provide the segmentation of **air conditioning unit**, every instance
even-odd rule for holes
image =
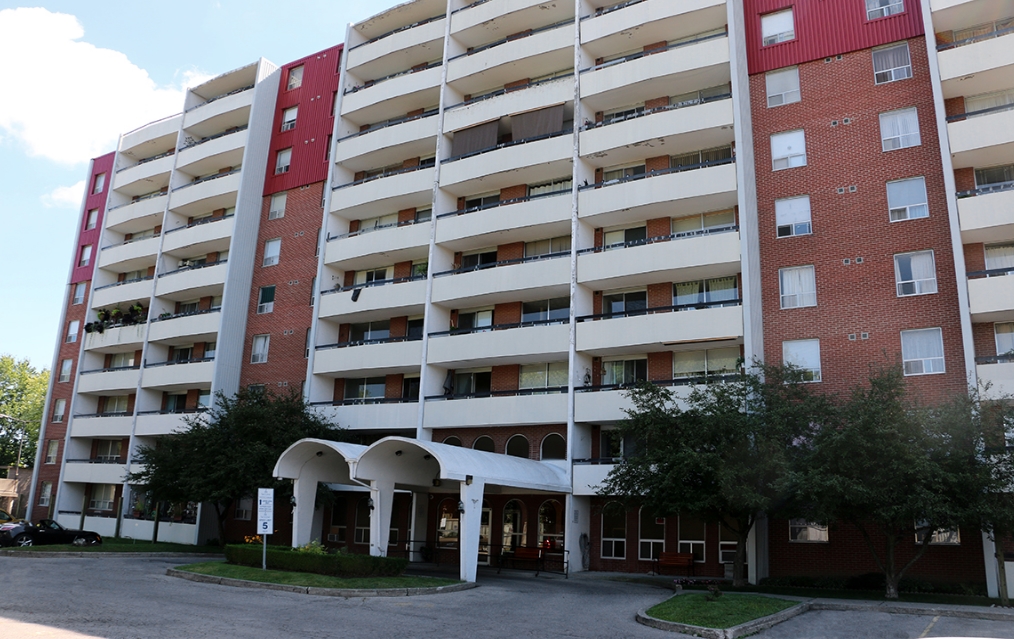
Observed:
[[[286,165],[282,166],[276,167],[276,174],[281,174],[286,173],[289,171],[290,165]]]
[[[287,121],[283,122],[281,127],[281,131],[288,131],[294,128],[296,124],[296,120]]]

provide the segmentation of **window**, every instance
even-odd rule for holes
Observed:
[[[478,371],[474,372],[467,372],[455,373],[453,380],[453,394],[459,396],[469,396],[473,395],[480,396],[489,395],[491,388],[491,371]]]
[[[281,237],[265,241],[264,254],[262,264],[263,267],[272,266],[278,264],[280,255]]]
[[[93,484],[88,508],[94,510],[108,511],[113,509],[113,504],[115,497],[115,492],[116,486],[109,484]]]
[[[603,125],[625,120],[631,117],[636,117],[644,113],[645,108],[643,103],[639,104],[631,105],[608,110],[603,112]]]
[[[960,545],[960,532],[957,527],[952,529],[934,529],[928,536],[926,543],[933,545]],[[915,544],[922,544],[927,535],[929,523],[925,521],[917,521],[915,524]]]
[[[673,379],[698,378],[713,375],[724,375],[734,373],[739,367],[740,351],[738,347],[725,348],[694,351],[678,351],[673,353]]]
[[[665,518],[658,518],[651,515],[643,506],[639,513],[639,560],[650,560],[657,559],[665,547]]]
[[[898,297],[930,294],[937,292],[937,284],[935,274],[935,265],[933,251],[922,251],[910,253],[894,255],[897,293]]]
[[[305,332],[304,349],[304,358],[307,359],[310,353],[311,333],[311,328],[308,327]]]
[[[287,173],[289,170],[291,162],[292,148],[280,150],[276,153],[275,174],[280,174]]]
[[[254,335],[253,340],[251,359],[251,364],[260,363],[264,363],[268,361],[268,355],[270,340],[270,334]]]
[[[328,538],[328,542],[335,542],[342,543],[346,542],[347,528],[347,503],[345,497],[336,497],[332,505]]]
[[[571,248],[571,238],[569,235],[525,243],[525,257],[528,258],[547,255],[555,255],[570,252]]]
[[[96,443],[96,460],[105,462],[116,461],[121,458],[122,448],[122,440],[98,440]]]
[[[620,503],[614,501],[606,504],[602,512],[602,543],[601,558],[606,559],[625,559],[626,525],[626,511]]]
[[[816,306],[815,272],[814,266],[805,266],[779,269],[780,294],[781,308],[786,309]]]
[[[904,12],[904,0],[866,0],[866,8],[868,21]]]
[[[1014,322],[994,323],[994,330],[996,349],[997,355],[1008,355],[1014,352]]]
[[[639,291],[631,291],[606,295],[603,296],[603,314],[610,316],[625,316],[643,314],[647,308],[647,294],[645,290]]]
[[[127,395],[121,395],[119,396],[110,396],[106,398],[104,414],[109,415],[122,415],[127,413],[129,401]]]
[[[386,378],[382,376],[381,377],[350,379],[346,379],[345,386],[344,400],[347,402],[360,403],[371,403],[370,400],[377,401],[384,399],[386,392]]]
[[[106,173],[102,173],[95,176],[93,184],[92,194],[97,194],[103,192],[106,177]]]
[[[973,96],[969,96],[965,98],[965,108],[966,118],[971,117],[980,117],[983,115],[987,115],[994,110],[1008,110],[1014,107],[1014,89],[1006,89],[1006,90]],[[967,115],[977,113],[977,115]]]
[[[61,382],[66,382],[70,381],[72,364],[72,360],[66,359],[61,362],[61,366],[58,381]]]
[[[278,219],[284,217],[287,201],[287,192],[272,194],[270,201],[268,217],[269,220]]]
[[[432,216],[432,208],[426,209],[417,209],[413,217],[414,222],[417,223],[427,222],[431,220]]]
[[[773,167],[774,171],[803,166],[807,164],[805,145],[805,134],[803,130],[797,130],[772,135],[770,139]]]
[[[47,507],[50,505],[52,494],[52,482],[46,481],[41,482],[40,491],[40,495],[38,505],[42,507]]]
[[[678,552],[694,554],[694,562],[703,562],[705,558],[706,527],[703,521],[693,518],[681,515],[679,518],[679,541]]]
[[[602,429],[600,437],[600,459],[607,460],[619,461],[623,459],[625,455],[625,450],[624,439],[618,430],[612,429]]]
[[[563,436],[557,433],[551,433],[544,438],[541,445],[540,458],[542,460],[556,459],[563,460],[567,458],[567,446],[566,441]]]
[[[554,363],[542,364],[520,365],[519,388],[524,389],[536,389],[568,387],[568,362],[555,362]]]
[[[945,373],[942,333],[941,328],[931,328],[927,329],[901,331],[902,353],[904,375],[909,376],[941,373]]]
[[[98,209],[93,209],[88,211],[86,221],[85,230],[90,230],[95,229],[97,225]]]
[[[777,237],[787,237],[803,235],[807,235],[812,232],[810,198],[808,195],[798,197],[775,200],[775,206],[777,233]]]
[[[302,85],[302,81],[304,68],[301,64],[300,66],[294,67],[289,70],[286,88],[288,90],[298,88]]]
[[[467,198],[465,202],[465,210],[479,209],[497,206],[500,202],[500,191],[494,191],[489,193],[473,195]]]
[[[63,422],[66,411],[66,407],[67,399],[55,399],[52,421],[55,423],[59,423]]]
[[[428,274],[428,262],[424,261],[418,261],[412,263],[411,272],[411,278],[426,278]]]
[[[921,145],[921,140],[917,113],[917,109],[911,108],[880,114],[880,124],[883,152]]]
[[[492,453],[496,450],[492,438],[485,436],[479,436],[474,442],[472,448],[479,451]]]
[[[393,274],[393,267],[388,267],[372,270],[356,271],[354,281],[356,286],[367,285],[380,285],[391,281]]]
[[[887,183],[887,193],[890,218],[891,222],[928,217],[928,208],[925,181],[924,177],[917,177]]]
[[[1014,269],[1014,243],[1006,244],[987,245],[984,247],[985,259],[985,265],[987,270],[1010,270]]]
[[[134,360],[135,352],[129,352],[113,353],[110,358],[109,368],[117,369],[118,368],[130,368],[134,367]]]
[[[975,170],[975,182],[977,188],[981,188],[996,185],[1006,185],[1014,183],[1014,164],[1003,165]]]
[[[791,8],[786,10],[776,12],[761,16],[761,22],[762,42],[763,46],[767,46],[795,39],[793,11]]]
[[[92,245],[86,245],[81,248],[80,252],[80,256],[78,264],[79,267],[84,267],[89,265],[91,260],[92,252]]]
[[[359,544],[370,544],[370,519],[371,515],[370,498],[364,497],[358,501],[356,511],[354,543]]]
[[[462,263],[461,268],[468,270],[476,270],[495,266],[497,261],[497,250],[484,249],[471,252],[462,256]]]
[[[382,229],[398,226],[398,213],[394,213],[385,215],[361,220],[359,226],[359,232],[360,234]]]
[[[72,320],[68,326],[68,331],[65,339],[67,343],[72,343],[77,341],[78,336],[80,328],[80,320]]]
[[[800,89],[800,83],[797,66],[766,73],[766,84],[767,104],[768,108],[801,101]]]
[[[820,347],[819,339],[809,339],[807,340],[783,341],[783,364],[792,365],[802,369],[804,381],[821,382]]]
[[[58,454],[59,440],[48,440],[46,450],[44,464],[55,464]]]
[[[526,527],[524,519],[524,506],[519,500],[511,500],[504,506],[503,517],[503,528],[502,541],[504,550],[509,551],[525,545],[525,539]],[[449,440],[445,440],[444,444],[449,443]],[[457,445],[460,445],[460,439]]]
[[[87,283],[83,282],[75,284],[75,287],[72,299],[72,304],[76,305],[83,304],[87,289]]]
[[[412,377],[406,377],[403,379],[401,399],[408,401],[418,401],[420,388],[420,377],[416,376]],[[458,445],[460,446],[460,440]]]
[[[260,287],[259,292],[257,314],[264,314],[272,312],[275,298],[275,291],[276,287],[273,284],[272,286]]]
[[[354,323],[350,324],[350,342],[354,343],[365,342],[373,342],[385,340],[390,337],[390,320],[379,320],[370,322]]]
[[[569,177],[544,183],[529,186],[528,193],[528,197],[537,197],[537,196],[564,192],[572,190],[572,181]]]
[[[736,225],[735,211],[727,210],[671,219],[671,232],[674,237],[685,237],[726,229],[733,229]]]
[[[738,542],[736,535],[725,525],[719,524],[719,554],[720,562],[724,564],[730,564],[734,563]]]
[[[528,439],[522,435],[514,435],[508,440],[505,451],[505,455],[528,459],[530,457],[530,445]]]
[[[436,530],[437,544],[437,548],[457,548],[459,539],[459,514],[455,500],[449,499],[445,499],[440,504]]]
[[[207,409],[211,407],[211,393],[210,389],[201,389],[198,394],[197,403],[197,410]]]
[[[736,276],[677,283],[673,286],[673,306],[692,306],[727,303],[738,303],[739,296]]]
[[[253,501],[253,497],[244,497],[238,500],[234,514],[234,519],[241,521],[249,521],[252,519]]]
[[[603,381],[604,385],[628,385],[647,380],[647,358],[638,358],[640,359],[616,360],[605,361],[602,363]]]
[[[875,76],[875,84],[883,84],[913,77],[909,48],[907,42],[903,43],[873,50],[872,54]]]
[[[826,543],[829,541],[828,534],[828,526],[798,518],[789,520],[789,542],[813,542]]]
[[[555,549],[564,549],[564,526],[563,507],[559,501],[551,499],[544,502],[540,507],[538,514],[538,540],[544,548]]]
[[[645,163],[633,166],[604,169],[602,181],[607,184],[624,180],[628,180],[645,174]]]
[[[166,393],[166,404],[165,413],[182,413],[186,411],[186,393]]]
[[[642,226],[618,230],[606,231],[603,238],[603,248],[607,250],[642,244],[647,240],[647,233],[646,226]]]
[[[522,323],[546,322],[565,322],[569,320],[569,297],[563,297],[546,300],[542,300],[534,302],[526,302],[522,304],[522,315],[521,319]]]
[[[295,128],[298,111],[298,106],[294,106],[283,110],[282,115],[281,131],[288,131]]]

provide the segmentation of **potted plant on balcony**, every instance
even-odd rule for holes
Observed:
[[[129,309],[130,313],[135,319],[139,320],[143,317],[144,309],[140,303],[135,302]]]
[[[110,311],[107,309],[100,309],[97,313],[97,319],[103,322],[110,320]]]
[[[90,322],[89,322],[84,325],[84,328],[85,332],[89,334],[93,332],[94,328],[94,324]]]
[[[117,307],[112,309],[109,313],[109,317],[110,321],[114,322],[118,322],[122,321],[123,315],[123,311]]]
[[[104,333],[105,325],[103,322],[99,322],[94,325],[95,330],[100,334]]]

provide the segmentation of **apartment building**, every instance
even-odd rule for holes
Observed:
[[[81,358],[98,367],[99,356],[132,351],[145,366],[111,382],[121,371],[77,375],[74,414],[105,413],[99,402],[122,392],[125,416],[74,417],[65,445],[82,449],[97,438],[123,437],[125,450],[158,435],[144,420],[179,423],[165,401],[195,410],[211,390],[300,384],[311,405],[373,446],[298,444],[280,460],[277,475],[297,480],[297,504],[309,503],[318,480],[333,484],[338,498],[332,509],[295,508],[293,541],[315,539],[361,551],[460,561],[464,579],[511,548],[542,545],[572,569],[643,571],[662,549],[694,553],[698,576],[724,576],[735,541],[715,523],[623,511],[597,489],[625,449],[615,430],[629,406],[623,387],[646,379],[683,395],[705,377],[734,373],[740,360],[788,361],[810,370],[813,382],[834,393],[863,380],[869,362],[900,358],[914,388],[928,398],[958,391],[975,378],[1014,390],[1014,292],[1003,288],[1014,257],[1010,194],[1014,178],[1014,141],[1008,139],[1014,98],[1014,6],[1005,0],[749,0],[628,0],[414,0],[348,27],[345,44],[262,75],[251,96],[264,144],[244,147],[243,165],[259,169],[236,192],[236,214],[216,201],[193,207],[219,218],[224,235],[168,250],[160,225],[184,222],[177,194],[183,170],[187,114],[124,136],[116,162],[149,138],[166,147],[164,183],[113,181],[103,234],[152,231],[150,253],[100,262],[95,281],[120,273],[181,268],[171,259],[231,251],[219,289],[206,282],[205,269],[184,268],[195,283],[174,297],[140,278],[145,292],[90,302],[92,311],[140,299],[156,310],[137,341],[107,344],[110,334],[85,336]],[[793,521],[764,520],[750,540],[750,580],[770,575],[862,573],[876,569],[860,552],[858,533]],[[922,577],[995,583],[991,544],[977,531],[953,531],[914,568]],[[116,197],[172,189],[143,223],[119,221]],[[60,508],[82,511],[91,482],[64,460]],[[225,89],[237,70],[192,91],[192,107]],[[146,362],[173,364],[177,347],[186,355],[166,382]],[[199,323],[181,334],[151,336],[156,327]],[[230,311],[247,329],[217,335]],[[236,163],[207,163],[207,173],[231,175]],[[123,420],[121,432],[93,430],[111,418]]]

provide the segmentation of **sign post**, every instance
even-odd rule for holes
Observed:
[[[258,519],[257,528],[258,534],[262,536],[263,543],[262,560],[262,569],[266,571],[266,560],[267,536],[273,532],[273,496],[274,490],[271,488],[258,488]]]

